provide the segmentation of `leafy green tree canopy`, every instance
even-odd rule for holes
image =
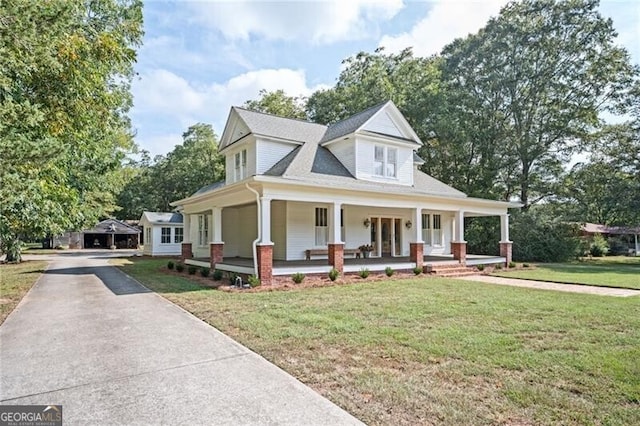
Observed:
[[[271,92],[262,89],[259,93],[259,98],[255,100],[247,100],[243,106],[248,109],[259,112],[290,118],[306,120],[307,116],[304,108],[305,98],[287,96],[283,90],[279,90]]]
[[[114,208],[111,177],[133,145],[127,111],[131,104],[130,85],[137,49],[142,37],[142,3],[136,0],[105,0],[97,2],[45,1],[15,0],[0,4],[0,251],[7,253],[7,260],[20,261],[20,237],[38,237],[91,223]]]

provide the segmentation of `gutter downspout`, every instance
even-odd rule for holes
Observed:
[[[254,275],[258,278],[258,271],[257,248],[257,243],[260,241],[262,233],[261,212],[260,194],[254,189],[250,187],[248,182],[245,183],[245,187],[256,196],[257,208],[258,230],[258,234],[257,238],[253,241],[252,245],[254,265]]]

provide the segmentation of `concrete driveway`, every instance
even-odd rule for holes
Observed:
[[[208,325],[152,292],[107,263],[109,256],[93,255],[55,257],[46,272],[0,328],[0,405],[42,404],[63,404],[63,424],[215,424],[322,425],[361,424],[359,421],[291,376]]]

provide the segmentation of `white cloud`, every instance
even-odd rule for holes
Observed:
[[[243,73],[232,78],[223,83],[204,85],[197,84],[166,70],[155,70],[143,75],[133,84],[134,106],[132,113],[136,123],[145,123],[146,127],[139,127],[136,140],[141,147],[148,150],[153,154],[161,154],[170,151],[176,143],[180,143],[181,137],[176,138],[177,131],[184,132],[189,126],[198,122],[212,123],[219,136],[222,132],[230,107],[241,105],[247,100],[257,98],[259,91],[263,89],[270,91],[281,89],[291,96],[307,96],[322,87],[308,87],[305,74],[304,70],[293,70],[292,69],[265,69]]]
[[[372,26],[379,22],[391,19],[403,8],[403,0],[347,0],[305,1],[262,1],[240,0],[229,1],[189,2],[189,7],[193,8],[198,22],[211,28],[218,30],[228,39],[248,40],[252,37],[260,37],[273,40],[296,40],[309,41],[315,44],[331,43],[343,40],[359,39],[372,36]]]
[[[457,38],[476,32],[483,27],[491,16],[497,16],[502,6],[506,4],[507,0],[440,0],[434,2],[424,19],[418,22],[410,31],[394,35],[384,35],[379,44],[391,52],[397,52],[407,47],[413,47],[414,54],[418,56],[426,56],[440,52],[443,47]]]

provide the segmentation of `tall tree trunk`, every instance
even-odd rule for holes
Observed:
[[[21,251],[22,243],[19,238],[12,236],[5,240],[3,245],[3,249],[6,254],[6,261],[10,263],[20,263],[22,259],[21,258]]]

